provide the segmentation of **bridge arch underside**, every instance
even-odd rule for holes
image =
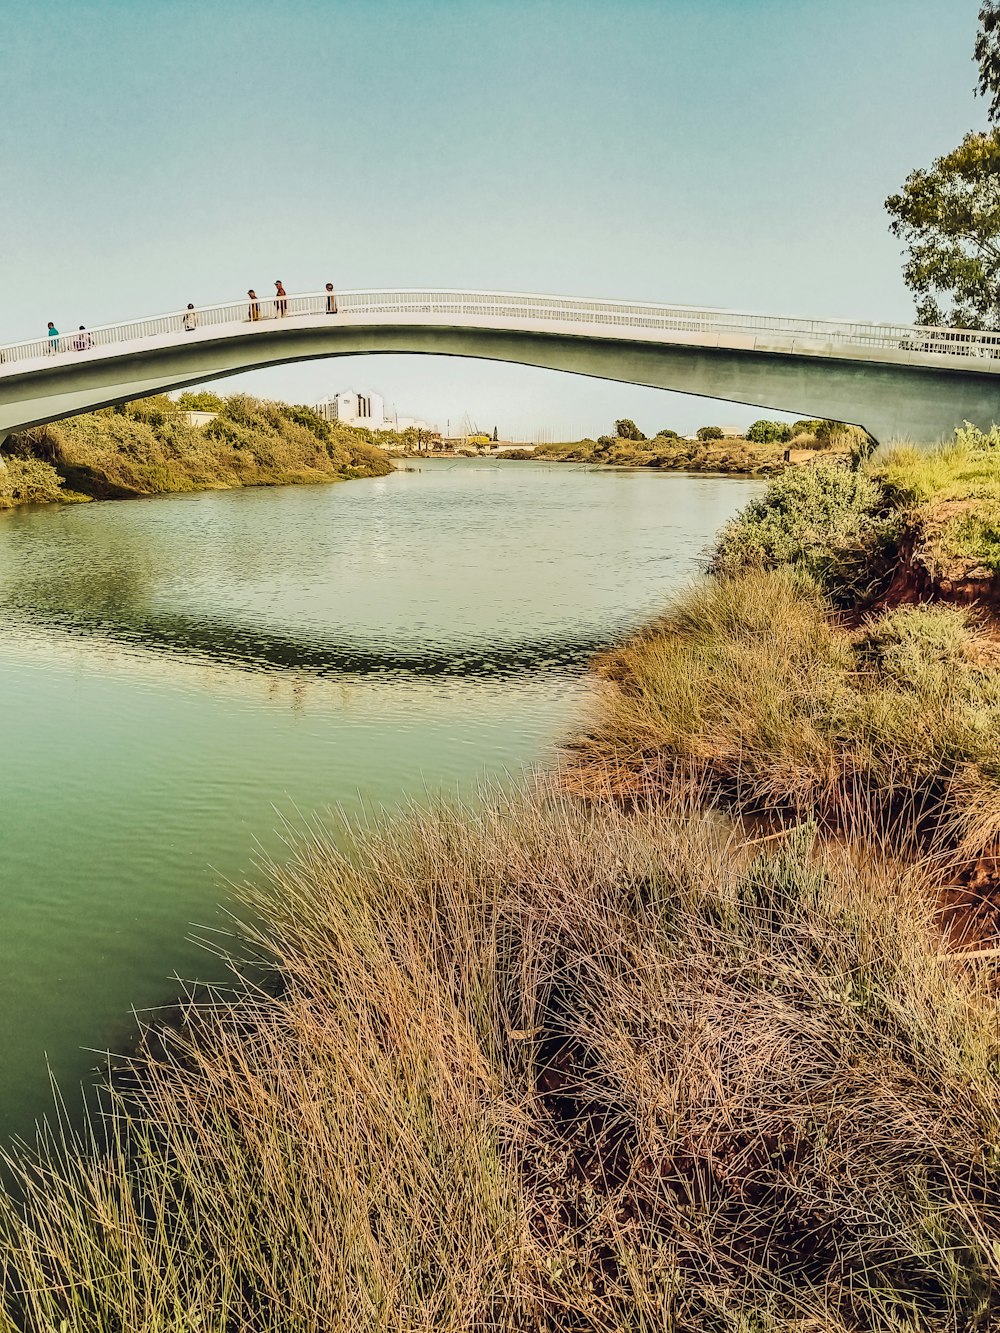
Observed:
[[[248,371],[296,361],[370,354],[417,354],[467,357],[521,364],[706,397],[809,417],[830,418],[862,426],[880,443],[899,438],[926,444],[946,437],[966,420],[987,429],[1000,418],[1000,374],[859,359],[857,352],[849,356],[764,351],[514,329],[345,324],[325,329],[276,329],[216,339],[196,338],[178,345],[159,346],[104,358],[75,360],[9,377],[0,382],[0,438],[18,430],[160,392],[184,388]]]

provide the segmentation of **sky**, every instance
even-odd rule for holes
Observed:
[[[420,286],[541,292],[724,307],[759,312],[883,320],[909,320],[913,309],[882,203],[914,167],[927,164],[986,121],[971,59],[978,0],[384,0],[0,0],[0,182],[0,342],[39,335],[50,318],[60,327],[91,326],[266,290],[280,277],[289,291]],[[570,438],[607,431],[616,417],[630,416],[645,430],[749,423],[759,410],[546,371],[468,360],[396,356],[323,360],[240,375],[219,387],[310,403],[340,388],[379,391],[396,412],[454,426],[466,418],[507,438]]]

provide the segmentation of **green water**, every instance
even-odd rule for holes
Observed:
[[[592,702],[584,668],[590,655],[653,613],[695,570],[716,529],[758,489],[742,480],[528,464],[438,460],[409,465],[391,477],[330,487],[285,488],[60,507],[0,515],[0,948],[0,1047],[3,1075],[0,1133],[23,1132],[50,1105],[47,1066],[71,1100],[101,1051],[130,1040],[131,1013],[177,994],[176,980],[221,976],[220,963],[198,941],[226,928],[227,883],[252,875],[255,855],[282,853],[281,828],[336,807],[391,805],[432,792],[472,794],[484,777],[503,777],[549,757]]]

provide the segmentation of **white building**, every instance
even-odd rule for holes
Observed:
[[[216,419],[218,413],[214,411],[198,410],[191,409],[182,411],[182,415],[188,425],[200,428],[205,426]]]
[[[350,426],[363,427],[378,431],[386,429],[384,399],[377,393],[360,394],[352,390],[338,392],[316,403],[315,411],[327,421],[336,421]]]
[[[425,420],[395,414],[386,418],[387,428],[400,432],[412,428],[423,431],[434,430]]]

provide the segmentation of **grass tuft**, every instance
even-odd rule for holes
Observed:
[[[693,773],[743,810],[786,812],[842,828],[873,817],[890,829],[918,828],[971,858],[986,853],[1000,834],[1000,679],[995,643],[958,608],[913,606],[867,621],[856,632],[837,627],[818,585],[795,567],[706,580],[682,599],[662,622],[604,658],[602,672],[611,683],[598,723],[575,744],[571,779],[584,792],[642,793],[658,785],[669,786],[680,772]]]

